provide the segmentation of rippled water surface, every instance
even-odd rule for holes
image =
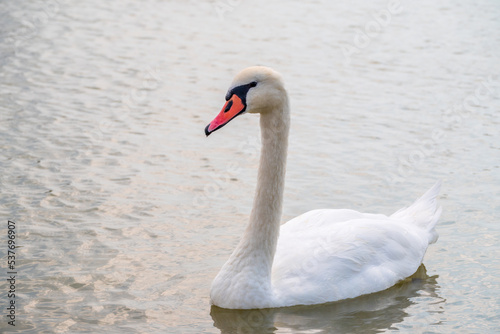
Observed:
[[[500,327],[500,4],[496,1],[353,1],[343,4],[326,1],[97,1],[49,0],[23,2],[3,1],[0,10],[0,199],[2,278],[0,331],[16,330],[27,333],[355,333],[393,332],[416,333],[497,333]],[[258,116],[244,116],[207,139],[202,131],[223,105],[225,92],[235,72],[254,63],[271,66],[283,74],[291,98],[292,120],[283,221],[314,208],[345,208],[389,214],[410,203],[440,178],[443,182],[440,202],[444,210],[438,229],[441,238],[431,246],[417,275],[382,293],[326,305],[257,311],[231,311],[209,306],[209,285],[237,242],[245,226],[252,203],[259,149]],[[7,220],[16,222],[16,328],[7,324]]]

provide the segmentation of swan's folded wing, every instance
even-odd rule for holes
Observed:
[[[365,214],[350,210],[314,210],[292,220],[281,227],[272,273],[273,287],[277,298],[284,298],[283,303],[291,305],[298,304],[314,304],[350,298],[385,289],[414,273],[420,264],[428,244],[426,238],[417,227],[399,222],[386,216]]]

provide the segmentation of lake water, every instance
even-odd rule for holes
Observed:
[[[24,2],[4,1],[0,10],[0,139],[1,298],[0,331],[31,333],[496,333],[500,332],[500,4],[494,0],[465,1],[355,1],[340,3],[325,1],[100,1],[49,0]],[[283,74],[291,100],[292,118],[283,221],[315,208],[352,208],[360,211],[390,214],[413,201],[441,178],[443,183],[440,201],[444,211],[437,228],[441,238],[429,249],[417,276],[381,293],[326,305],[257,311],[232,311],[209,307],[209,285],[237,243],[247,221],[255,187],[259,147],[258,116],[247,115],[206,139],[203,130],[219,111],[232,78],[242,68],[257,64],[271,66]],[[16,327],[8,325],[7,220],[16,222]]]

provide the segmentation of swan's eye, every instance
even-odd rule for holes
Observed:
[[[247,93],[250,88],[257,86],[257,82],[253,80],[253,82],[234,87],[228,91],[225,97],[226,101],[229,101],[233,95],[237,95],[241,99],[245,99]]]

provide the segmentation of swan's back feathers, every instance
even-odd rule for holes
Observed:
[[[437,183],[409,207],[399,211],[389,217],[381,214],[368,214],[350,210],[314,210],[297,217],[282,225],[275,255],[272,273],[273,288],[276,302],[282,306],[302,304],[315,304],[350,298],[383,290],[412,275],[420,265],[429,244],[437,240],[437,235],[434,228],[441,211],[437,206],[436,198],[441,184]]]
[[[402,223],[383,215],[352,214],[353,218],[343,222],[337,221],[337,217],[348,213],[343,210],[315,210],[298,217],[281,227],[272,273],[273,285],[277,300],[284,306],[300,304],[314,304],[350,298],[386,289],[415,272],[420,264],[427,248],[427,233],[414,225]],[[316,217],[317,221],[299,219],[308,217]],[[330,218],[334,222],[329,226],[325,223]],[[302,220],[302,224],[297,223]]]
[[[439,193],[441,185],[440,180],[422,196],[418,199],[410,206],[399,210],[389,217],[408,223],[414,224],[425,230],[429,233],[429,244],[435,243],[438,239],[438,235],[434,228],[441,214],[442,208],[437,205],[437,197]]]

